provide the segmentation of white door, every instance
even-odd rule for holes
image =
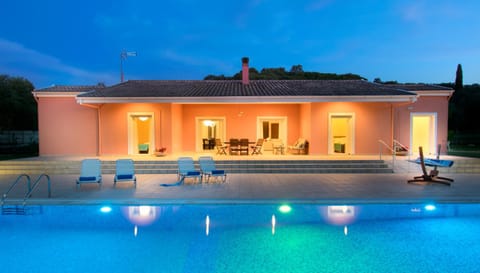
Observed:
[[[196,117],[196,141],[195,139],[196,152],[215,151],[215,148],[212,141],[218,138],[222,141],[226,141],[225,136],[226,136],[225,123],[225,117]],[[204,146],[204,139],[211,145],[205,144]]]
[[[414,155],[418,155],[419,147],[422,146],[424,155],[436,155],[436,133],[437,113],[411,113],[411,138],[410,142],[411,152]]]
[[[139,154],[153,154],[155,150],[154,129],[154,116],[152,112],[139,112],[135,113],[127,113],[128,127],[128,154],[134,155]]]
[[[354,135],[355,121],[355,117],[354,113],[330,113],[329,116],[328,148],[328,153],[335,155],[347,155],[354,154],[355,150],[354,141],[355,137]]]

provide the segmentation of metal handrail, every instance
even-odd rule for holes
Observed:
[[[41,174],[36,180],[33,184],[32,188],[26,194],[24,198],[23,204],[25,205],[28,198],[30,198],[33,192],[37,187],[42,178],[45,177],[47,180],[48,198],[52,197],[51,196],[51,184],[50,177],[46,174]]]
[[[380,147],[379,150],[380,159],[381,159],[382,153],[382,146],[386,147],[390,152],[394,153],[394,149],[395,147],[391,147],[386,143],[382,140],[378,140],[379,144],[382,144],[378,147]],[[395,142],[394,145],[395,146]]]
[[[31,180],[29,175],[25,174],[22,174],[18,176],[14,183],[12,183],[12,184],[8,190],[3,194],[1,202],[1,205],[3,205],[7,197],[10,192],[18,183],[22,177],[24,177],[26,178],[27,186],[27,193],[31,191]]]

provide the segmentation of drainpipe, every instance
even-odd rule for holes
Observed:
[[[104,104],[95,105],[89,104],[83,104],[80,100],[79,105],[87,107],[92,108],[97,110],[97,148],[96,155],[99,156],[102,154],[102,150],[101,127],[101,109]]]
[[[391,117],[391,134],[392,138],[391,141],[393,150],[392,159],[392,167],[395,173],[394,165],[395,167],[396,153],[396,143],[394,142],[395,138],[394,134],[395,132],[395,123],[394,125],[395,117],[395,109],[405,106],[414,104],[417,101],[418,95],[416,97],[411,99],[410,101],[402,103],[399,103],[395,105],[392,102],[390,105],[391,109],[390,113]],[[409,158],[410,156],[410,151],[408,154]],[[409,146],[411,146],[411,142]],[[411,139],[410,138],[410,143],[411,141]]]
[[[38,107],[39,109],[39,103],[40,99],[36,93],[34,89],[32,92],[33,97],[36,102],[37,106],[37,131],[38,151],[39,155],[41,155],[40,152],[40,121]]]
[[[396,151],[396,145],[394,141],[394,110],[393,103],[391,103],[390,106],[391,125],[391,143],[393,148],[392,159],[392,168],[395,173],[395,169]]]
[[[401,107],[414,104],[417,100],[418,95],[417,97],[414,98],[407,102],[394,104],[392,102],[391,107],[391,115],[392,123],[391,121],[392,127],[392,143],[395,138],[394,133],[395,132],[394,127],[395,111],[395,109],[397,109]]]

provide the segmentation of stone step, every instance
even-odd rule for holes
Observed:
[[[393,171],[384,161],[380,160],[216,160],[216,168],[224,170],[228,173],[392,173]],[[0,163],[0,174],[38,174],[45,173],[50,175],[59,174],[69,174],[76,175],[80,173],[81,161],[4,161]],[[156,161],[152,160],[147,161],[139,160],[134,162],[136,174],[175,174],[177,170],[177,161],[171,160]],[[115,161],[105,159],[102,163],[102,174],[115,174]],[[194,164],[199,168],[198,160]]]

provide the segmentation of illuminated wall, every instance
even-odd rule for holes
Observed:
[[[168,153],[196,152],[196,117],[225,117],[224,125],[225,139],[234,138],[248,138],[255,142],[257,138],[257,116],[287,117],[287,145],[291,145],[300,137],[308,139],[310,146],[310,154],[328,154],[329,115],[337,113],[353,113],[355,117],[354,132],[355,154],[378,154],[378,139],[390,143],[394,138],[409,146],[411,139],[411,129],[421,134],[419,130],[429,126],[419,121],[418,130],[411,126],[411,113],[435,113],[437,119],[435,132],[436,142],[442,145],[442,151],[445,152],[447,142],[448,118],[448,96],[420,96],[415,103],[359,102],[323,102],[292,104],[205,104],[137,103],[116,103],[90,106],[77,104],[74,97],[37,98],[38,104],[40,155],[96,155],[98,150],[99,155],[128,155],[128,113],[147,112],[154,116],[154,148],[166,147]],[[139,121],[138,142],[150,142],[147,131]],[[339,126],[335,126],[336,130],[346,130]],[[422,136],[415,136],[421,143]],[[343,131],[337,131],[333,134],[343,134]]]
[[[412,122],[411,117],[412,114],[419,114],[426,113],[430,115],[435,114],[437,119],[435,131],[433,136],[436,144],[440,144],[442,149],[440,153],[446,153],[448,136],[448,102],[449,98],[445,96],[420,96],[416,102],[412,103],[404,103],[395,107],[395,128],[394,137],[403,144],[410,147],[413,127],[411,123]],[[418,156],[418,147],[411,147],[411,153]]]
[[[98,133],[97,126],[97,109],[77,104],[74,97],[62,98],[48,98],[42,97],[37,99],[38,107],[39,141],[39,152],[41,156],[52,155],[84,155],[88,156],[97,155],[97,137]]]

